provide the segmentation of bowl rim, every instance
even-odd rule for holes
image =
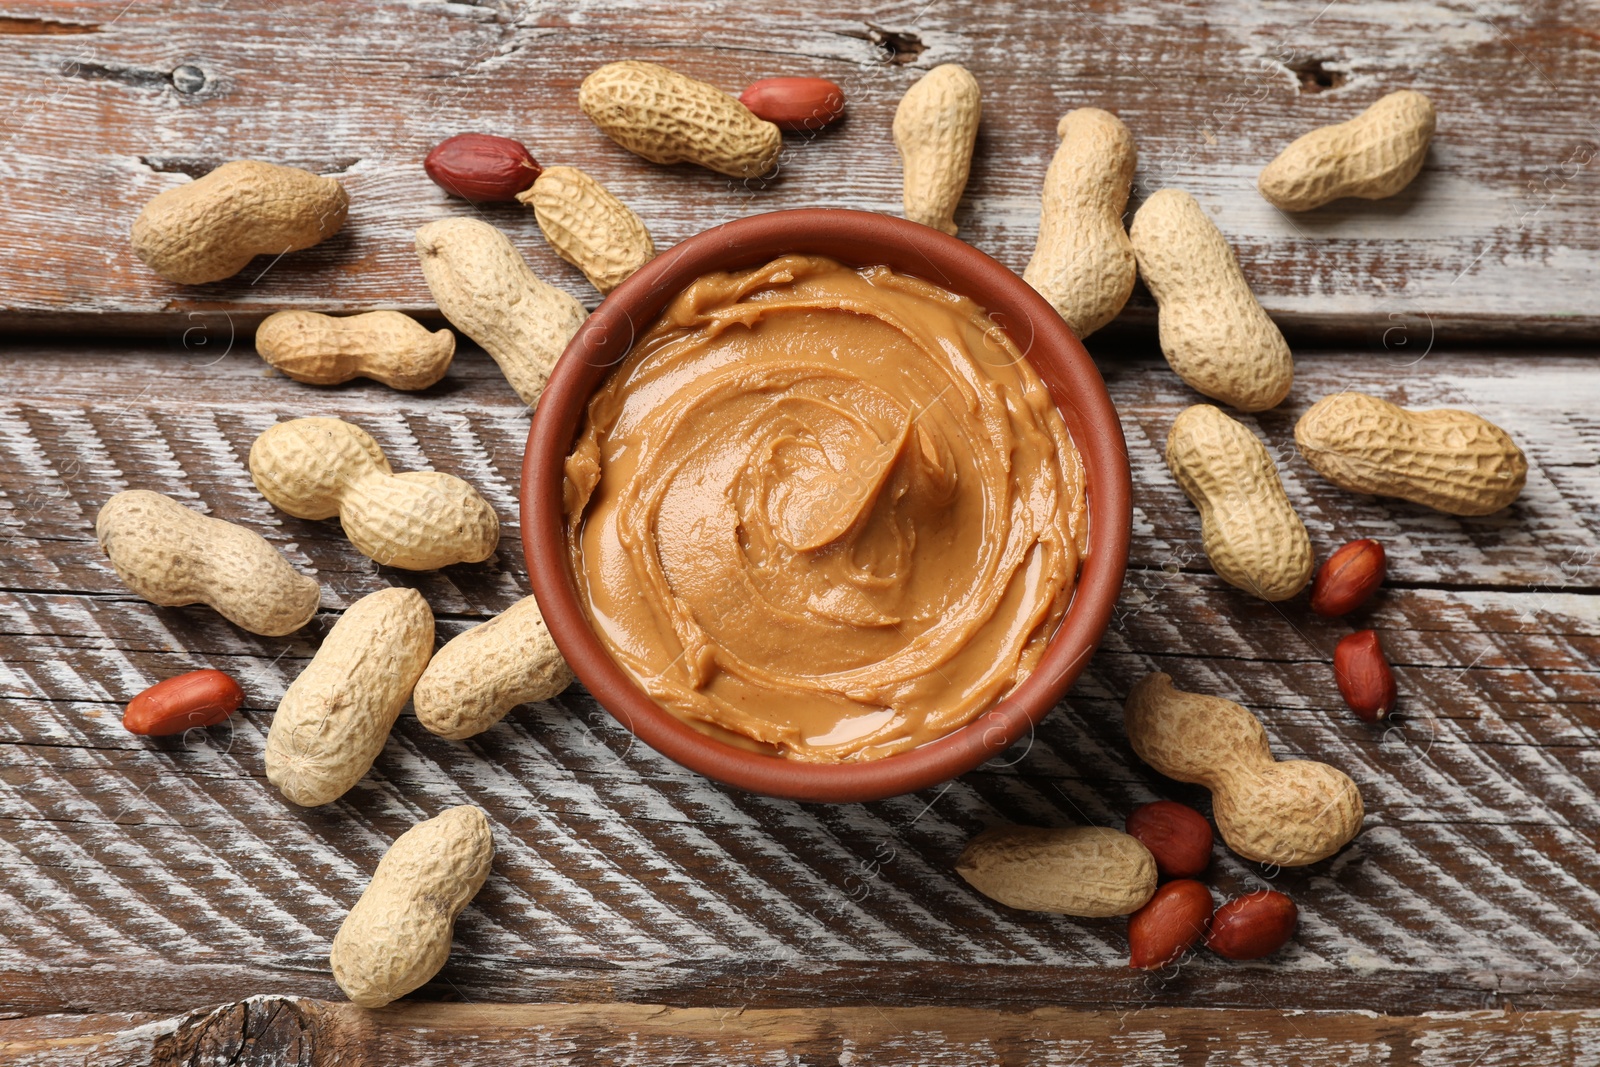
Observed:
[[[1027,282],[993,258],[956,238],[901,218],[858,210],[809,208],[777,211],[740,218],[697,233],[658,255],[608,295],[575,334],[553,369],[533,415],[523,462],[520,510],[523,549],[533,591],[552,637],[574,672],[598,702],[629,731],[665,757],[725,785],[790,800],[838,803],[878,800],[931,787],[974,769],[1009,748],[1049,713],[1071,687],[1102,638],[1122,586],[1131,531],[1131,476],[1121,423],[1096,364],[1059,315]],[[862,762],[812,763],[743,750],[693,729],[657,703],[614,661],[589,623],[567,564],[563,500],[564,464],[595,388],[632,347],[633,339],[696,277],[711,271],[757,266],[785,253],[829,255],[855,267],[884,263],[973,298],[1007,331],[1045,381],[1085,465],[1089,544],[1069,607],[1034,671],[1001,702],[951,733],[906,752]],[[880,258],[849,254],[864,249],[883,250]]]

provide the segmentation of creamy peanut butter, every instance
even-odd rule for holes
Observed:
[[[944,735],[984,712],[1030,672],[1067,607],[1085,544],[1087,521],[1082,463],[1043,383],[1009,338],[971,300],[884,267],[852,269],[820,257],[788,256],[756,270],[705,275],[680,294],[590,401],[585,426],[566,464],[567,549],[582,601],[613,658],[671,713],[725,740],[796,759],[836,761],[884,757]]]

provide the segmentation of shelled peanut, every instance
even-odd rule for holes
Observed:
[[[1134,251],[1122,221],[1136,163],[1136,150],[1129,130],[1116,116],[1096,108],[1080,108],[1065,115],[1056,128],[1061,142],[1048,169],[1043,187],[1041,220],[1037,244],[1023,277],[1053,306],[1081,340],[1116,318],[1132,291],[1138,273]]]
[[[141,260],[167,280],[182,284],[202,284],[226,279],[240,272],[257,254],[278,255],[306,249],[341,231],[348,213],[348,195],[339,181],[298,168],[244,160],[226,163],[188,183],[160,193],[147,203],[132,225],[132,247]]]
[[[1045,828],[1008,825],[990,828],[971,840],[956,862],[957,874],[985,896],[1012,908],[1085,917],[1102,917],[1129,914],[1144,905],[1155,892],[1157,879],[1156,863],[1147,849],[1130,835],[1104,827]]]
[[[1156,673],[1143,678],[1131,691],[1124,709],[1126,731],[1135,753],[1155,770],[1176,780],[1203,785],[1212,791],[1215,824],[1229,847],[1248,860],[1285,866],[1304,866],[1332,856],[1359,832],[1364,813],[1360,790],[1346,774],[1326,764],[1307,760],[1275,761],[1263,726],[1246,708],[1225,699],[1177,690],[1168,674]]]
[[[461,805],[412,827],[395,840],[379,863],[371,881],[342,924],[332,944],[330,963],[335,981],[355,1005],[378,1009],[423,985],[441,969],[448,958],[455,920],[487,880],[495,848],[487,816],[475,805]]]
[[[757,117],[775,124],[784,130],[811,131],[819,130],[834,123],[843,115],[845,108],[845,94],[839,85],[827,79],[812,77],[774,77],[752,82],[738,98]]]
[[[1137,211],[1129,231],[1140,274],[1157,303],[1159,344],[1172,369],[1192,388],[1242,411],[1253,412],[1275,407],[1288,393],[1293,381],[1293,357],[1279,329],[1255,298],[1226,240],[1191,194],[1172,188],[1158,190]]]
[[[181,733],[193,728],[213,726],[223,722],[237,710],[244,698],[243,690],[233,678],[217,669],[202,669],[170,677],[140,692],[128,704],[123,717],[123,726],[131,733],[150,736],[164,736]]]
[[[274,425],[256,439],[249,454],[249,468],[255,485],[272,505],[303,520],[338,517],[345,533],[357,550],[383,565],[412,570],[428,570],[462,562],[480,562],[493,554],[499,540],[499,522],[492,507],[466,481],[446,473],[427,471],[394,473],[380,447],[362,428],[334,418],[308,417]]]
[[[1128,926],[1129,966],[1139,969],[1159,969],[1174,963],[1207,935],[1214,907],[1210,891],[1202,882],[1185,878],[1167,882],[1158,888],[1150,901],[1130,916]]]
[[[272,720],[265,747],[266,777],[294,804],[309,807],[330,803],[346,793],[371,767],[433,651],[434,625],[432,613],[421,594],[410,588],[390,588],[363,597],[345,611],[324,640],[308,666],[288,687]]]
[[[1367,629],[1350,634],[1340,640],[1334,653],[1334,673],[1337,686],[1345,702],[1360,719],[1367,722],[1377,722],[1386,718],[1393,709],[1397,700],[1397,686],[1392,670],[1374,631]]]
[[[161,493],[130,489],[112,496],[101,508],[96,519],[96,535],[119,578],[137,595],[160,606],[207,605],[241,628],[264,636],[282,636],[301,628],[317,613],[321,586],[313,579],[301,574],[259,534],[231,523],[199,514]]]
[[[1298,923],[1298,907],[1286,894],[1272,890],[1259,890],[1227,901],[1213,912],[1205,945],[1219,955],[1232,960],[1247,960],[1261,958],[1277,951],[1287,944]]]
[[[1210,825],[1198,811],[1173,801],[1156,801],[1141,806],[1130,813],[1125,822],[1125,832],[1141,842],[1152,854],[1160,876],[1166,878],[1194,878],[1203,873],[1210,863],[1213,836]]]
[[[573,167],[549,167],[517,199],[534,210],[538,225],[553,249],[567,262],[579,268],[600,293],[604,296],[656,255],[654,243],[641,218],[591,176]]]
[[[1378,398],[1355,392],[1341,392],[1321,399],[1302,416],[1295,427],[1295,439],[1306,460],[1329,481],[1349,491],[1404,499],[1456,516],[1482,516],[1501,510],[1515,501],[1525,486],[1528,469],[1526,457],[1506,432],[1478,414],[1456,409],[1409,410]]]
[[[424,225],[416,231],[416,249],[427,284],[442,313],[456,328],[487,350],[523,401],[531,408],[536,404],[555,364],[588,315],[578,300],[538,278],[506,235],[481,220],[451,217]]]
[[[524,703],[546,700],[570,686],[574,677],[550,635],[534,597],[523,598],[500,615],[455,637],[434,655],[414,689],[413,700],[418,719],[431,733],[460,740],[481,733],[500,721],[511,708]]]
[[[1362,539],[1347,543],[1331,554],[1317,572],[1309,605],[1314,613],[1328,617],[1338,617],[1354,611],[1367,602],[1381,585],[1386,573],[1386,553],[1381,544],[1374,539]]]
[[[254,345],[264,360],[289,378],[309,384],[324,385],[339,384],[363,376],[400,390],[420,390],[436,384],[446,373],[455,351],[455,336],[448,330],[429,331],[414,319],[396,311],[379,310],[340,318],[310,311],[290,310],[270,314],[257,329]]]
[[[893,123],[894,140],[903,162],[903,209],[906,218],[953,236],[958,230],[953,218],[967,183],[982,109],[979,85],[971,73],[957,64],[943,64],[933,68],[909,88],[898,104]]]
[[[1270,454],[1253,432],[1211,405],[1194,405],[1180,414],[1172,426],[1166,448],[1166,462],[1181,488],[1198,509],[1202,521],[1202,545],[1218,576],[1237,587],[1270,602],[1283,601],[1298,594],[1311,579],[1313,564],[1309,534],[1288,499]]]
[[[482,133],[462,133],[446,139],[429,152],[424,161],[424,168],[430,179],[448,193],[474,203],[509,202],[532,185],[541,173],[541,167],[524,145],[514,139]]]

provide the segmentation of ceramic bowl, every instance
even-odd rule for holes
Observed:
[[[774,796],[813,802],[852,802],[879,799],[923,789],[974,769],[1020,740],[1069,690],[1103,635],[1123,580],[1130,534],[1130,474],[1120,422],[1093,360],[1056,312],[1023,280],[991,257],[955,238],[902,219],[857,210],[815,209],[775,212],[737,220],[700,233],[663,252],[610,294],[576,334],[557,365],[537,405],[524,458],[521,509],[522,539],[532,586],[553,637],[579,679],[608,711],[647,745],[682,765],[727,785]],[[672,299],[692,281],[707,272],[754,267],[787,253],[821,254],[854,266],[885,265],[972,298],[1008,333],[1045,381],[1085,463],[1090,541],[1072,602],[1036,669],[1001,702],[963,727],[910,751],[875,760],[835,764],[795,761],[736,748],[689,727],[655,702],[616,664],[589,624],[566,558],[562,498],[563,464],[582,424],[588,398]]]

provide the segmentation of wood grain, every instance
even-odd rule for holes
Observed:
[[[1167,184],[1193,191],[1231,240],[1266,307],[1285,325],[1413,353],[1434,340],[1456,344],[1487,336],[1594,338],[1599,333],[1600,189],[1592,166],[1600,141],[1591,101],[1600,55],[1590,10],[1574,0],[1304,5],[1233,0],[1212,4],[1126,0],[1046,5],[946,0],[937,3],[772,9],[720,0],[659,6],[616,0],[581,5],[329,4],[284,7],[275,0],[208,6],[177,0],[132,4],[67,0],[16,0],[0,23],[0,232],[10,253],[0,263],[0,326],[152,333],[175,339],[225,310],[246,333],[266,312],[292,306],[341,312],[379,306],[421,311],[433,307],[411,248],[420,223],[475,209],[444,197],[419,167],[430,146],[453,132],[481,130],[523,138],[544,163],[580,163],[641,214],[661,248],[727,219],[782,208],[835,205],[898,213],[901,170],[887,134],[897,98],[924,70],[947,60],[968,65],[984,87],[984,120],[971,183],[958,219],[964,237],[1020,271],[1037,231],[1038,193],[1061,113],[1086,104],[1114,109],[1132,128],[1141,152],[1132,207]],[[736,92],[757,77],[785,74],[829,76],[847,90],[848,119],[820,135],[790,135],[776,176],[744,184],[689,167],[656,168],[606,141],[576,109],[576,86],[595,66],[613,59],[658,60]],[[230,282],[187,288],[164,283],[130,255],[125,233],[151,196],[233,158],[259,158],[339,176],[354,198],[346,232],[313,251],[258,261]],[[1421,178],[1390,201],[1346,201],[1292,218],[1271,207],[1253,189],[1256,172],[1298,133],[1352,116],[1383,93],[1404,86],[1425,91],[1439,107],[1439,130]],[[509,231],[540,273],[592,305],[598,296],[542,242],[530,212],[516,204],[481,208],[482,216]],[[1122,322],[1148,327],[1152,309],[1142,292]]]
[[[405,713],[371,774],[340,803],[310,811],[289,807],[263,780],[261,751],[272,708],[344,605],[390,583],[416,585],[439,613],[441,641],[510,604],[527,589],[514,503],[527,416],[485,356],[466,351],[440,386],[413,396],[366,383],[317,390],[270,374],[245,343],[213,327],[201,345],[34,342],[0,351],[0,528],[8,563],[0,582],[0,1012],[174,1012],[260,993],[338,999],[325,964],[329,941],[388,843],[413,822],[457,802],[480,803],[494,819],[499,853],[488,885],[460,921],[452,961],[418,999],[662,1003],[695,1008],[1044,1008],[1132,1011],[1184,1008],[1436,1010],[1589,1008],[1600,996],[1591,962],[1600,955],[1599,516],[1600,366],[1585,356],[1433,351],[1414,364],[1355,348],[1301,352],[1296,388],[1283,409],[1256,418],[1321,555],[1350,537],[1376,535],[1390,547],[1391,586],[1369,611],[1345,621],[1317,620],[1299,602],[1271,607],[1224,586],[1205,565],[1194,514],[1159,458],[1172,417],[1194,399],[1144,342],[1096,341],[1097,355],[1123,419],[1136,486],[1131,576],[1102,649],[1065,703],[1013,751],[939,790],[869,805],[805,806],[722,790],[641,747],[578,687],[461,744],[433,737]],[[1263,715],[1277,753],[1329,760],[1357,778],[1369,808],[1362,836],[1334,860],[1296,871],[1262,870],[1218,849],[1210,878],[1221,896],[1275,884],[1300,902],[1303,923],[1291,949],[1268,962],[1234,965],[1203,953],[1162,977],[1127,970],[1122,923],[1021,914],[980,899],[951,870],[970,835],[996,820],[1117,825],[1133,806],[1163,795],[1207,807],[1204,792],[1159,778],[1134,759],[1121,729],[1120,701],[1137,677],[1159,667],[1187,686],[1237,697]],[[279,417],[340,414],[371,430],[399,467],[444,469],[476,484],[507,524],[495,558],[426,575],[386,570],[355,553],[334,524],[276,514],[251,487],[243,460],[255,435]],[[1292,420],[1320,395],[1350,386],[1420,405],[1468,405],[1507,427],[1530,455],[1529,489],[1505,515],[1463,520],[1334,490],[1292,453]],[[93,513],[109,495],[130,486],[166,491],[261,532],[325,584],[324,613],[303,633],[278,640],[245,634],[203,608],[160,609],[129,595],[93,541]],[[134,738],[119,727],[120,705],[156,679],[204,665],[231,671],[247,689],[245,711],[228,725],[174,739]],[[1361,725],[1339,703],[1328,663],[1339,635],[1368,624],[1378,629],[1401,680],[1403,714],[1382,730]],[[1577,1049],[1563,1021],[1547,1039]],[[1377,1022],[1360,1041],[1389,1040]]]
[[[418,1005],[369,1013],[345,1004],[293,998],[261,997],[176,1016],[146,1013],[48,1017],[0,1024],[0,1054],[31,1067],[262,1064],[322,1067],[351,1062],[473,1067],[513,1062],[545,1066],[599,1063],[857,1063],[966,1067],[976,1064],[1057,1063],[1087,1067],[1128,1064],[1291,1063],[1308,1067],[1377,1063],[1398,1067],[1471,1064],[1475,1067],[1576,1067],[1600,1058],[1600,1011],[1439,1013],[1426,1016],[1380,1016],[1370,1012],[1316,1013],[1155,1009],[1134,1014],[1043,1008],[1022,1012],[919,1008],[747,1009],[732,1007],[682,1009],[648,1004],[462,1006]]]
[[[1600,57],[1591,11],[1572,0],[1313,5],[1129,1],[782,8],[707,0],[651,8],[626,0],[569,5],[16,0],[0,16],[0,381],[0,1062],[26,1064],[767,1062],[1593,1064],[1600,1060],[1600,481],[1600,366],[1586,349],[1484,350],[1482,339],[1600,337],[1594,88]],[[294,809],[264,782],[261,749],[274,705],[346,605],[388,584],[415,585],[437,612],[440,643],[511,604],[527,590],[515,504],[527,417],[492,363],[468,350],[436,388],[406,396],[366,382],[320,391],[274,376],[250,350],[255,323],[279,308],[434,310],[411,248],[425,221],[472,212],[507,230],[541,275],[593,306],[599,295],[549,250],[526,208],[452,202],[424,178],[421,156],[445,135],[474,128],[523,138],[544,163],[580,163],[641,213],[661,247],[735,216],[819,204],[899,212],[899,168],[887,135],[896,100],[923,70],[954,60],[979,75],[986,109],[961,235],[1017,270],[1029,259],[1058,115],[1090,104],[1119,112],[1141,147],[1132,208],[1164,184],[1192,190],[1233,243],[1263,303],[1303,344],[1290,400],[1255,418],[1321,556],[1351,537],[1376,536],[1390,549],[1389,588],[1362,614],[1333,621],[1247,598],[1210,574],[1193,513],[1160,460],[1168,427],[1192,395],[1159,360],[1146,293],[1092,347],[1123,418],[1135,484],[1135,534],[1126,589],[1100,652],[1068,698],[1027,740],[973,773],[926,793],[863,806],[798,805],[723,790],[644,749],[578,686],[466,743],[437,739],[405,713],[371,774],[339,804]],[[1209,877],[1220,897],[1272,884],[1298,900],[1303,922],[1288,951],[1241,965],[1200,952],[1158,976],[1129,971],[1122,924],[1017,913],[977,897],[951,870],[969,836],[998,820],[1116,825],[1135,804],[1166,796],[1209,808],[1205,792],[1155,776],[1127,748],[1119,709],[1128,687],[1152,668],[1255,708],[1280,755],[1327,759],[1357,778],[1369,811],[1360,837],[1336,858],[1300,871],[1262,870],[1218,848]],[[375,567],[330,524],[284,517],[259,498],[243,465],[250,441],[275,420],[314,413],[347,416],[375,434],[398,467],[444,469],[477,485],[506,524],[499,552],[485,563],[418,575]],[[652,58],[735,91],[758,76],[817,73],[846,87],[849,117],[822,135],[789,135],[778,175],[753,183],[642,162],[604,139],[576,110],[576,85],[600,62]],[[1334,490],[1292,452],[1294,418],[1337,388],[1361,388],[1415,406],[1469,406],[1507,428],[1530,455],[1529,489],[1505,514],[1465,520]],[[327,972],[329,941],[390,841],[414,822],[462,801],[489,811],[500,851],[487,887],[461,919],[450,964],[410,1001],[373,1014],[345,1004]],[[125,487],[154,488],[262,532],[324,586],[323,613],[305,632],[276,640],[243,633],[204,608],[157,609],[126,592],[93,541],[95,509]],[[241,156],[337,174],[354,196],[350,227],[326,244],[200,288],[165,284],[129,254],[127,225],[153,194]],[[1442,119],[1424,174],[1401,196],[1286,217],[1256,195],[1253,176],[1291,138],[1404,86],[1428,92]],[[134,738],[119,727],[124,701],[155,680],[205,665],[230,671],[246,686],[245,710],[228,725],[171,739]],[[1329,661],[1339,636],[1376,627],[1403,690],[1400,714],[1381,729],[1357,723],[1335,694]]]

